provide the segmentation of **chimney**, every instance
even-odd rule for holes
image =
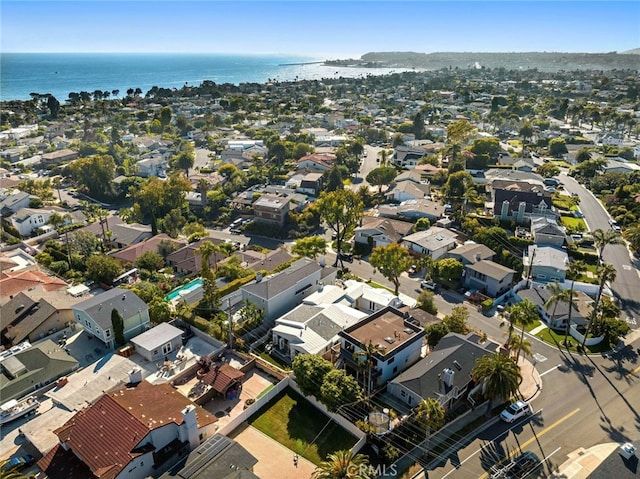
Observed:
[[[134,368],[128,373],[129,375],[129,383],[132,384],[137,384],[141,382],[142,380],[142,376],[141,369],[139,368]]]
[[[261,272],[257,272],[256,275],[256,283],[257,283],[261,282],[262,278],[262,274]]]
[[[481,254],[476,252],[475,257],[476,262],[482,261],[481,260]]]
[[[198,427],[196,415],[196,409],[194,405],[190,404],[181,411],[183,419],[183,424],[180,428],[180,440],[184,442],[188,441],[192,450],[199,446],[199,440]]]

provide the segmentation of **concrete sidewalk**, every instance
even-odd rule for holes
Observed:
[[[568,454],[568,460],[558,467],[558,470],[552,473],[548,478],[563,479],[587,479],[614,450],[619,447],[619,443],[606,443],[594,446],[588,449],[583,448],[579,448]]]

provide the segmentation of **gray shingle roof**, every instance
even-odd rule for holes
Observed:
[[[119,288],[115,288],[92,297],[73,306],[73,309],[83,311],[93,318],[102,329],[106,329],[111,327],[111,312],[115,308],[125,320],[140,312],[148,309],[147,305],[133,292],[129,290]]]
[[[321,269],[319,264],[307,258],[302,258],[294,263],[287,269],[271,277],[256,283],[246,285],[242,288],[249,293],[264,299],[270,299],[285,291],[304,278]]]

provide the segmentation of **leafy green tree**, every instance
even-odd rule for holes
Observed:
[[[354,454],[352,450],[339,450],[334,453],[328,455],[326,460],[320,463],[314,471],[311,477],[313,479],[373,479],[375,475],[372,468],[369,466],[368,459],[364,454]]]
[[[591,153],[590,149],[585,147],[586,148],[581,148],[576,154],[575,159],[576,163],[580,164],[586,161],[592,160],[591,159]]]
[[[171,107],[165,106],[160,110],[159,119],[160,123],[162,127],[162,131],[170,124],[172,117],[172,112],[170,108]]]
[[[413,233],[414,232],[424,231],[430,228],[431,224],[430,225],[430,220],[427,218],[419,218],[414,225],[412,229]]]
[[[434,261],[431,270],[432,277],[437,281],[442,281],[451,284],[457,283],[461,279],[464,266],[461,262],[453,258],[444,258]]]
[[[168,304],[163,300],[154,299],[149,305],[149,313],[151,321],[156,324],[170,321],[171,317],[171,312]]]
[[[343,177],[340,168],[335,167],[325,173],[325,181],[324,192],[332,192],[344,189],[343,181]]]
[[[361,198],[354,192],[350,190],[337,190],[329,193],[323,192],[320,197],[316,202],[316,207],[321,217],[336,234],[337,248],[338,253],[342,251],[341,245],[347,236],[347,234],[351,234],[362,218],[363,214],[363,204]],[[337,266],[340,259],[339,253],[333,266]]]
[[[115,343],[118,346],[124,345],[125,341],[124,332],[124,321],[121,315],[117,309],[113,308],[111,312],[111,322],[114,334]]]
[[[467,190],[473,187],[473,177],[466,171],[457,171],[450,174],[443,188],[443,190],[447,198],[458,199],[462,198]]]
[[[607,160],[603,158],[597,158],[582,162],[575,166],[570,170],[570,174],[574,176],[578,176],[584,178],[593,178],[597,176],[597,175],[607,163]]]
[[[518,392],[520,383],[522,379],[519,366],[508,356],[498,353],[485,355],[477,359],[471,373],[472,378],[477,384],[483,383],[482,391],[485,398],[488,399],[487,416],[491,413],[493,401],[497,399],[500,400],[507,400]]]
[[[165,266],[165,262],[163,257],[159,253],[151,251],[146,251],[136,258],[136,267],[140,269],[144,269],[153,272],[157,271],[161,269]]]
[[[312,237],[307,237],[296,240],[295,244],[291,248],[292,253],[301,256],[308,257],[315,260],[318,255],[326,254],[327,248],[327,241],[323,238],[319,236],[310,236]]]
[[[312,354],[297,354],[292,364],[292,368],[294,373],[296,382],[303,394],[307,396],[313,396],[320,400],[320,391],[325,377],[333,368],[332,364],[320,356]]]
[[[173,159],[173,162],[176,168],[184,171],[187,179],[189,175],[189,169],[193,168],[195,159],[195,151],[192,143],[185,141],[180,144],[180,148],[176,155]]]
[[[433,315],[436,315],[438,310],[435,301],[435,296],[433,292],[427,290],[423,290],[417,297],[417,306],[421,309]]]
[[[393,282],[395,295],[398,295],[400,283],[400,275],[409,268],[412,262],[412,258],[407,249],[397,243],[393,243],[388,245],[374,248],[370,256],[370,262],[384,277]]]
[[[550,178],[559,174],[560,173],[560,169],[556,164],[549,162],[544,163],[536,168],[536,173],[546,178]]]
[[[320,399],[330,412],[335,412],[343,405],[355,402],[363,397],[362,389],[356,380],[343,370],[332,369],[324,377],[320,391]]]
[[[108,155],[97,155],[87,158],[80,158],[71,163],[68,167],[71,176],[79,183],[83,185],[87,189],[89,194],[99,199],[108,199],[113,195],[112,187],[112,183],[115,176],[115,162],[112,156]]]
[[[148,304],[156,300],[163,300],[164,294],[160,288],[156,283],[149,281],[139,281],[134,283],[126,287],[135,293],[142,301]]]
[[[395,168],[386,166],[382,166],[374,169],[369,172],[366,177],[366,181],[370,184],[378,187],[378,192],[380,193],[382,189],[382,186],[390,184],[397,175]]]
[[[420,139],[424,138],[425,124],[423,116],[421,112],[417,112],[412,121],[412,130],[414,134],[416,139]]]
[[[447,326],[444,322],[434,323],[428,324],[425,328],[427,343],[432,350],[437,344],[440,340],[450,332]]]
[[[525,120],[519,131],[519,135],[523,138],[523,143],[525,143],[532,138],[534,131],[532,124],[527,120]]]
[[[417,407],[416,418],[418,422],[425,430],[425,451],[427,448],[431,431],[439,429],[444,424],[445,416],[445,410],[441,403],[435,398],[430,397],[422,400]]]
[[[550,155],[557,157],[568,153],[568,151],[565,140],[562,138],[552,138],[549,142],[548,146]]]
[[[447,144],[453,144],[466,145],[476,132],[476,129],[468,120],[465,119],[459,120],[452,123],[447,127]]]
[[[448,331],[451,332],[461,334],[466,334],[468,331],[467,321],[470,314],[466,306],[459,305],[452,308],[452,312],[443,318],[442,323],[446,326]]]
[[[122,274],[123,270],[117,260],[109,256],[102,254],[96,254],[91,256],[86,260],[87,276],[98,283],[103,283],[109,285],[111,285],[114,279]]]
[[[640,251],[640,224],[636,223],[626,228],[623,233],[624,237],[629,243],[631,247],[635,252]]]
[[[491,158],[496,158],[502,150],[500,143],[498,138],[488,137],[490,138],[483,138],[475,139],[470,149],[470,151],[477,155],[487,155]]]

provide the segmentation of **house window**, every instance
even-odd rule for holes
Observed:
[[[111,337],[111,333],[110,329],[106,329],[108,330],[105,330],[105,336],[106,338],[110,338]]]
[[[393,373],[397,373],[398,369],[398,368],[396,365],[393,369]]]
[[[166,344],[162,346],[162,351],[165,355],[171,352],[172,349],[171,344],[172,343],[166,343]]]
[[[353,344],[347,341],[345,341],[345,347],[344,345],[345,350],[352,353],[355,352],[355,348]]]
[[[395,357],[391,357],[388,361],[387,364],[391,364],[395,361]]]
[[[405,397],[406,396],[406,392],[404,390],[400,392],[401,396],[401,397]]]
[[[157,349],[153,351],[153,355],[156,356],[158,354],[158,350]]]

